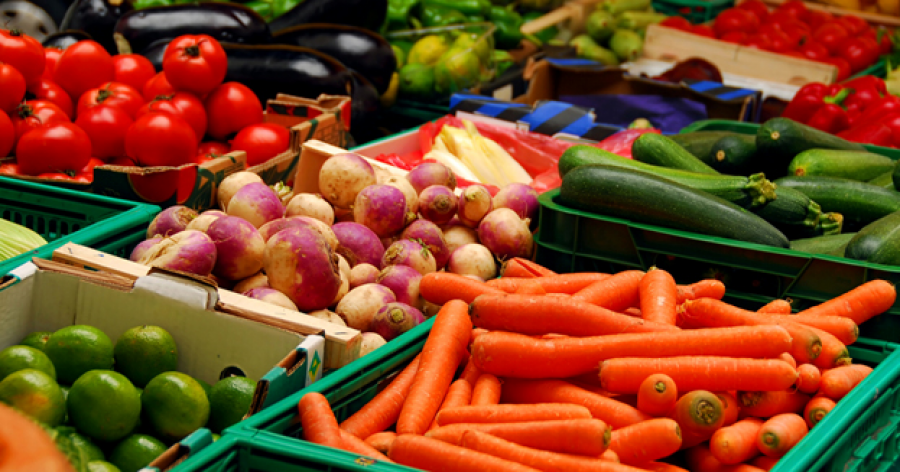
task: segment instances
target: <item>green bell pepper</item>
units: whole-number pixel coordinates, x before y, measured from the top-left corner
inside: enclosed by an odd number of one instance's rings
[[[500,49],[513,49],[517,47],[523,38],[520,28],[524,23],[523,18],[516,12],[509,7],[493,6],[490,10],[489,17],[490,21],[495,24],[496,28],[494,34],[495,48]]]
[[[420,17],[423,27],[441,27],[456,24],[465,24],[467,20],[464,14],[457,10],[436,6],[423,5]]]
[[[484,16],[480,15],[467,15],[466,17],[467,21],[465,22],[470,23],[482,23],[486,22],[486,18]]]
[[[271,15],[273,20],[281,16],[285,13],[291,10],[302,2],[304,0],[271,0],[272,11]]]
[[[244,3],[243,5],[253,10],[259,14],[263,18],[268,22],[275,18],[272,17],[273,12],[272,3],[264,0],[255,0],[248,2]]]
[[[441,7],[458,11],[466,16],[486,16],[491,6],[490,0],[422,0],[424,7]]]
[[[173,4],[171,0],[136,0],[133,4],[134,10],[140,10],[153,7],[165,6],[169,6]]]
[[[545,44],[557,36],[559,32],[558,28],[555,26],[551,26],[540,31],[534,34],[534,37]],[[543,13],[534,11],[524,14],[522,17],[524,22],[532,21],[543,16]]]
[[[413,9],[418,5],[420,0],[388,0],[388,6],[386,24],[389,31],[406,29],[409,28],[409,20]]]

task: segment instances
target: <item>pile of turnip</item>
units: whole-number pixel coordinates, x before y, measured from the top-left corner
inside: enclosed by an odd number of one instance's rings
[[[419,280],[428,273],[443,270],[485,281],[498,275],[498,263],[513,257],[531,257],[534,242],[528,225],[538,210],[537,193],[527,185],[511,184],[492,196],[486,187],[476,184],[459,190],[453,172],[443,164],[428,161],[411,170],[406,177],[388,176],[355,153],[335,154],[324,163],[318,177],[319,194],[297,193],[285,199],[253,173],[239,172],[224,179],[218,190],[219,209],[199,213],[182,206],[170,207],[159,214],[148,228],[147,239],[135,248],[130,258],[140,264],[209,277],[220,285],[253,298],[363,331],[362,356],[414,327],[437,311],[419,296]]]

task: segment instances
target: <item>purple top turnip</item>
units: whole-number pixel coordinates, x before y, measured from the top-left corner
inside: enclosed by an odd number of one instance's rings
[[[349,288],[352,289],[368,283],[376,283],[376,279],[379,273],[379,269],[375,266],[367,263],[356,264],[351,270],[349,281]]]
[[[400,240],[391,245],[385,252],[382,261],[382,267],[386,267],[392,265],[405,265],[411,267],[423,275],[436,271],[436,261],[428,248],[423,246],[417,242],[409,240]]]
[[[417,218],[418,204],[418,193],[405,177],[391,176],[384,181],[384,185],[386,185],[394,187],[401,191],[404,195],[406,203],[407,219],[406,224],[408,224]]]
[[[492,211],[493,205],[491,194],[485,186],[475,184],[464,188],[459,198],[458,203],[458,217],[461,222],[468,227],[475,228],[486,215]]]
[[[386,343],[385,339],[378,334],[373,332],[365,332],[361,334],[362,339],[359,356],[362,357],[385,345]]]
[[[449,258],[450,254],[443,236],[443,233],[439,227],[430,221],[421,219],[415,221],[406,228],[401,235],[401,239],[408,239],[416,241],[425,246],[430,250],[436,262],[436,268],[439,270],[445,266]]]
[[[186,228],[191,221],[198,217],[198,213],[194,210],[181,205],[177,205],[165,209],[155,216],[150,224],[147,231],[147,239],[157,236],[171,236],[186,229]]]
[[[401,231],[405,225],[407,220],[406,202],[403,192],[394,187],[386,185],[373,185],[363,189],[357,196],[353,207],[354,221],[369,228],[380,237],[386,237]]]
[[[163,237],[153,237],[155,238],[148,239],[137,244],[131,253],[129,259],[134,262],[138,262],[145,253],[156,244],[162,241]]]
[[[263,301],[292,310],[298,311],[296,305],[285,295],[277,290],[265,287],[251,289],[243,293],[244,296]]]
[[[349,291],[336,306],[335,311],[346,323],[350,327],[362,331],[370,331],[370,326],[375,314],[381,307],[388,303],[395,302],[396,298],[390,289],[378,284],[366,284]]]
[[[226,210],[231,199],[238,191],[246,185],[253,183],[265,183],[260,176],[252,172],[242,171],[230,175],[224,178],[217,188],[217,200],[219,205],[222,210]]]
[[[499,208],[494,210],[483,219],[478,228],[478,235],[481,243],[500,259],[504,260],[516,257],[530,258],[532,252],[533,242],[533,236],[528,227],[527,223],[518,216],[513,210],[506,208]]]
[[[334,224],[335,215],[333,207],[320,195],[308,193],[300,193],[291,198],[286,207],[285,215],[289,217],[292,216],[305,216],[317,219],[330,226]]]
[[[291,218],[279,218],[268,222],[261,226],[258,231],[266,243],[274,235],[283,230],[294,227],[311,227],[307,222]]]
[[[137,262],[148,266],[189,273],[202,276],[209,276],[216,263],[216,245],[209,236],[202,232],[194,230],[185,230],[162,240],[147,250]]]
[[[463,226],[455,226],[451,227],[444,227],[443,236],[447,246],[448,252],[452,254],[453,251],[462,245],[479,242],[477,233],[474,229]]]
[[[456,249],[451,255],[447,267],[449,272],[461,275],[468,275],[475,276],[483,280],[488,280],[494,278],[497,272],[497,267],[494,258],[489,249],[480,244],[466,244]]]
[[[452,190],[456,188],[457,184],[456,177],[450,168],[443,164],[436,162],[425,162],[415,167],[407,173],[407,178],[417,193],[421,194],[422,191],[428,187],[435,185],[446,186]]]
[[[377,234],[366,226],[353,222],[342,222],[336,224],[331,228],[339,242],[337,252],[345,258],[352,268],[361,263],[366,263],[377,267],[381,267],[381,260],[385,250]]]
[[[320,169],[318,181],[319,191],[328,202],[337,207],[347,209],[353,205],[359,192],[366,187],[377,183],[376,173],[372,165],[360,156],[352,153],[346,153],[333,156],[325,161]]]
[[[235,283],[233,291],[239,293],[243,293],[255,288],[264,288],[269,287],[268,283],[268,279],[266,275],[260,272]]]
[[[456,214],[458,206],[458,199],[453,190],[448,187],[439,185],[433,185],[423,190],[419,195],[419,212],[424,219],[431,221],[438,225],[443,225],[450,221]]]
[[[423,275],[411,267],[403,265],[393,265],[384,268],[376,277],[375,282],[387,287],[393,292],[396,297],[397,301],[413,306],[418,307],[422,306],[422,300],[420,296],[419,286]]]
[[[512,183],[501,189],[493,198],[493,208],[509,208],[516,212],[520,218],[525,219],[533,220],[537,213],[539,207],[538,194],[533,188],[528,185],[520,183]]]
[[[213,271],[216,276],[233,281],[244,279],[258,272],[262,269],[266,243],[256,228],[249,222],[240,218],[232,216],[220,217],[210,225],[207,231],[208,236],[215,242],[217,254],[216,264]]]
[[[283,230],[271,237],[266,245],[264,260],[264,268],[270,286],[288,296],[300,310],[304,312],[326,308],[331,304],[340,289],[341,281],[338,259],[320,233],[309,227],[297,227]]]
[[[273,190],[263,183],[251,183],[240,189],[230,200],[226,211],[228,215],[242,218],[250,222],[254,227],[259,228],[268,222],[284,216],[284,208],[280,200]]]
[[[380,308],[375,315],[371,325],[372,331],[380,335],[387,341],[391,340],[408,331],[424,321],[424,316],[419,310],[407,304],[398,302],[389,303]]]
[[[210,224],[219,218],[226,215],[226,213],[216,210],[209,210],[202,213],[190,222],[185,229],[197,230],[202,232],[206,232]]]
[[[308,225],[320,233],[334,252],[340,243],[330,226],[315,218],[304,216],[294,216],[287,218],[290,220],[295,220],[307,225]]]

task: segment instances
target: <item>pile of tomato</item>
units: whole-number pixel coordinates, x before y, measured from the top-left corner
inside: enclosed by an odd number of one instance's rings
[[[745,46],[835,65],[838,71],[837,79],[841,80],[870,66],[877,61],[882,54],[889,54],[893,47],[891,35],[885,30],[876,30],[864,20],[854,15],[836,17],[827,11],[808,9],[802,0],[789,0],[772,11],[761,0],[748,0],[719,14],[711,26],[702,25],[692,26],[685,18],[673,17],[663,21],[662,25]]]
[[[247,166],[260,164],[285,151],[289,145],[289,131],[283,126],[263,122],[263,109],[259,99],[248,87],[236,82],[224,82],[227,70],[227,55],[216,39],[203,35],[182,36],[171,42],[165,53],[161,72],[157,72],[145,57],[133,54],[112,56],[99,44],[90,40],[79,41],[64,50],[45,48],[35,39],[14,30],[0,30],[0,173],[79,182],[92,182],[94,167],[101,165],[153,167],[199,164],[232,151],[247,151]]]

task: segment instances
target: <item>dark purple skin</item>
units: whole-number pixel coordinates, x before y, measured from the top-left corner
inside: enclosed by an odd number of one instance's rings
[[[514,211],[523,219],[527,218],[533,220],[537,213],[539,207],[538,194],[533,188],[525,184],[519,183],[514,183],[506,186],[497,193],[493,198],[493,208],[508,208]]]
[[[444,225],[453,219],[456,215],[458,204],[458,198],[449,187],[437,185],[433,185],[422,191],[419,196],[419,212],[422,217],[438,225]]]
[[[385,249],[378,235],[365,226],[354,222],[340,222],[331,227],[338,239],[339,245],[336,252],[345,258],[351,267],[361,263],[368,263],[380,269],[381,262]]]
[[[309,227],[309,225],[303,221],[291,218],[279,218],[268,222],[259,228],[259,232],[262,237],[266,241],[282,230],[294,227]]]
[[[275,192],[265,184],[256,182],[245,185],[235,194],[229,202],[226,213],[231,216],[237,216],[245,219],[258,228],[268,222],[284,216],[284,206]]]
[[[382,267],[386,267],[392,265],[406,265],[413,268],[423,275],[436,271],[436,262],[428,249],[416,241],[408,240],[399,240],[393,244],[386,250],[382,260]]]
[[[408,331],[416,326],[424,320],[424,315],[417,309],[407,304],[400,302],[393,302],[385,305],[378,310],[370,326],[374,332],[381,335],[387,342]]]
[[[266,242],[255,227],[249,222],[241,218],[230,216],[223,216],[214,221],[207,230],[207,235],[216,243],[217,259],[213,272],[218,277],[230,280],[240,280],[259,272],[262,268]]]
[[[129,258],[132,262],[137,262],[150,248],[163,239],[162,237],[153,237],[155,238],[148,239],[137,244],[133,250]]]
[[[199,215],[195,210],[179,205],[167,208],[162,211],[153,219],[148,228],[147,233],[147,238],[152,238],[156,236],[171,236],[184,230],[189,223]]]
[[[530,257],[533,246],[533,237],[526,224],[513,210],[506,208],[500,208],[494,210],[481,221],[477,230],[481,244],[488,248],[497,258],[504,260],[516,257]]]
[[[145,265],[194,274],[202,276],[209,276],[216,262],[216,246],[212,239],[204,233],[194,230],[186,230],[162,240],[157,244],[175,243],[179,246],[169,246],[167,250],[160,253],[152,260],[146,260],[150,254],[146,252],[139,262]]]
[[[421,301],[419,287],[422,276],[419,272],[411,267],[404,265],[393,265],[384,268],[376,277],[375,282],[388,288],[395,294],[397,301],[413,306],[421,306]]]
[[[428,247],[435,259],[438,271],[445,266],[449,259],[450,253],[443,237],[443,233],[439,227],[431,221],[419,219],[410,224],[401,235],[401,239],[407,239],[414,240]]]
[[[417,193],[421,194],[423,190],[432,185],[440,185],[448,187],[452,190],[456,188],[457,184],[455,175],[449,167],[437,162],[425,162],[415,167],[407,173],[407,178],[410,182]]]
[[[407,211],[406,199],[402,191],[394,187],[386,185],[371,185],[359,192],[353,207],[354,221],[368,227],[380,237],[386,237],[401,232],[406,222]]]

